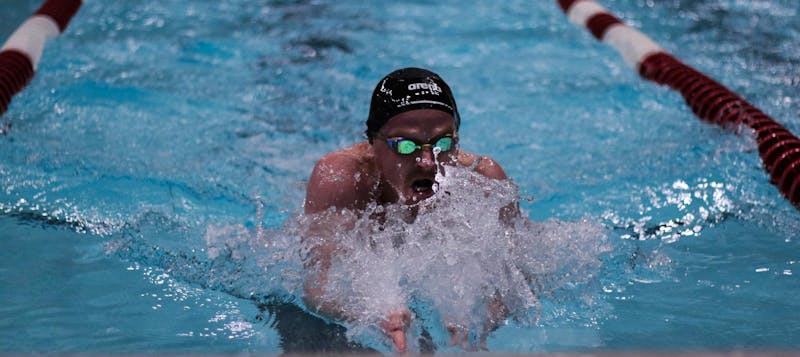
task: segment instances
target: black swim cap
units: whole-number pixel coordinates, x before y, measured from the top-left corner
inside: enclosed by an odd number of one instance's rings
[[[371,142],[374,135],[389,119],[401,113],[418,109],[434,109],[446,112],[454,117],[456,130],[460,124],[460,119],[455,100],[449,87],[440,76],[430,71],[424,69],[411,67],[397,70],[389,74],[381,80],[373,91],[369,114],[366,124],[367,125],[366,136]]]

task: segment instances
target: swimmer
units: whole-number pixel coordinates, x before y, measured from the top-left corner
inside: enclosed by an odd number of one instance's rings
[[[310,254],[309,265],[317,269],[304,285],[304,303],[311,309],[324,316],[341,321],[351,319],[357,312],[345,311],[334,302],[323,299],[327,283],[327,273],[337,249],[336,243],[331,237],[338,231],[354,228],[355,221],[362,216],[370,205],[398,204],[407,207],[405,220],[413,222],[421,203],[435,194],[438,186],[437,175],[446,175],[448,166],[459,166],[471,169],[490,179],[507,180],[505,172],[493,159],[460,150],[458,143],[460,119],[455,100],[449,87],[437,74],[421,68],[403,68],[390,73],[379,82],[373,92],[365,132],[367,140],[328,154],[321,158],[312,171],[308,184],[304,209],[307,214],[325,214],[324,219],[316,220],[308,232],[318,241]],[[392,341],[397,352],[407,352],[405,333],[410,323],[411,313],[405,305],[386,312],[380,328]],[[508,313],[498,298],[488,306],[489,330],[496,328]],[[451,343],[466,346],[467,332],[457,326],[448,324],[447,328],[451,335]],[[515,203],[498,212],[500,220],[507,220],[519,213]],[[372,215],[377,223],[386,218],[379,215]]]

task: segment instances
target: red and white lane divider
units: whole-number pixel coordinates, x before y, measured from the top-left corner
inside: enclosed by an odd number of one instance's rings
[[[665,51],[646,35],[627,25],[593,0],[558,0],[559,4],[572,22],[584,26],[599,40],[615,48],[622,56],[625,62],[634,69],[645,79],[669,86],[682,94],[691,110],[701,119],[724,127],[746,125],[755,131],[761,157],[766,170],[771,175],[771,181],[792,204],[800,209],[800,139],[753,105],[714,80],[680,61]]]
[[[0,116],[4,115],[13,96],[20,92],[33,77],[43,52],[46,41],[61,34],[67,27],[71,18],[75,15],[82,4],[82,0],[47,0],[37,11],[12,34],[0,49]]]

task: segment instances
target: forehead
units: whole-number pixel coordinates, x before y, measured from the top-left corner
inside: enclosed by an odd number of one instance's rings
[[[385,136],[402,136],[425,139],[456,131],[453,116],[443,111],[432,109],[418,109],[399,114],[391,118],[383,127],[381,130]]]

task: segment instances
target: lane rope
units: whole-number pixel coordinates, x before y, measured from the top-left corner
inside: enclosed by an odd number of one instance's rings
[[[47,0],[36,12],[14,31],[0,49],[0,117],[6,112],[13,96],[19,93],[30,81],[34,75],[42,56],[46,41],[59,35],[65,31],[70,21],[82,4],[83,0]]]
[[[771,181],[779,190],[796,208],[800,209],[800,140],[788,130],[752,104],[713,79],[685,64],[667,52],[646,35],[631,27],[593,0],[556,0],[571,22],[583,26],[599,40],[609,45],[619,52],[627,64],[639,73],[642,78],[670,87],[681,93],[690,109],[701,119],[726,128],[744,125],[751,128],[755,132],[759,153],[765,169],[770,175]]]

